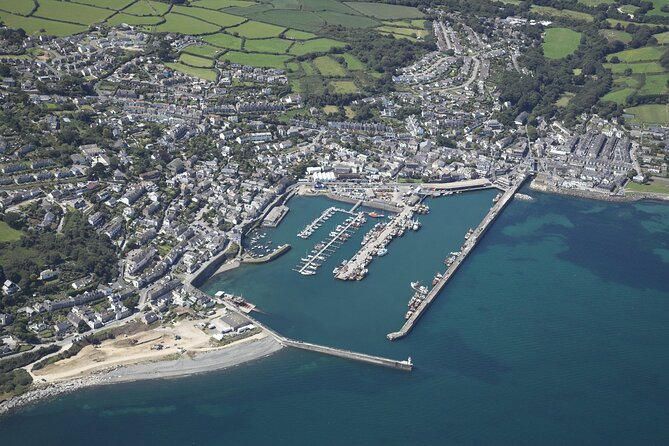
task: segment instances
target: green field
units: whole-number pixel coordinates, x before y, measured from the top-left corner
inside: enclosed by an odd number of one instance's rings
[[[289,53],[296,55],[303,55],[316,52],[326,52],[335,47],[343,47],[346,45],[342,42],[339,42],[335,40],[326,38],[320,38],[302,42],[295,42],[291,48]]]
[[[667,12],[662,11],[662,7],[665,6],[669,6],[669,0],[650,0],[653,4],[653,9],[647,12],[648,17],[649,16],[660,16],[669,17],[669,13]]]
[[[625,43],[629,43],[632,39],[632,35],[624,31],[612,29],[603,29],[605,30],[600,30],[600,34],[604,36],[609,42],[616,41],[616,40]]]
[[[89,29],[85,26],[72,24],[43,19],[32,17],[25,17],[8,13],[0,12],[0,20],[7,26],[14,28],[21,28],[25,30],[27,34],[34,35],[40,35],[45,34],[57,36],[67,36],[83,32]]]
[[[92,6],[109,9],[117,11],[122,9],[135,2],[137,0],[71,0],[72,2],[77,3],[86,4]]]
[[[339,80],[335,81],[330,81],[329,84],[334,92],[338,94],[350,94],[358,92],[358,88],[354,82],[349,80]]]
[[[307,61],[304,61],[300,63],[302,69],[307,76],[312,76],[317,75],[316,71],[314,67],[311,63]]]
[[[251,6],[256,4],[255,2],[242,0],[199,0],[191,2],[192,6],[211,9],[220,9],[232,7],[246,7]]]
[[[219,33],[211,35],[205,36],[201,39],[213,45],[218,47],[239,50],[242,46],[242,39],[225,33]]]
[[[325,93],[326,89],[323,78],[317,75],[315,76],[306,76],[299,79],[300,90],[303,92],[308,92],[312,94],[319,95]]]
[[[300,8],[300,0],[270,0],[270,2],[275,9],[292,9],[296,10]]]
[[[220,57],[219,59],[228,61],[231,63],[235,63],[250,66],[272,68],[284,68],[284,63],[291,59],[291,56],[250,53],[246,53],[235,51],[229,51]]]
[[[32,0],[25,1],[9,0],[0,0],[0,10],[6,11],[8,12],[26,16],[32,12],[36,5]]]
[[[271,10],[253,14],[248,14],[252,19],[273,24],[287,28],[292,28],[304,31],[313,32],[321,31],[326,22],[316,13],[308,11],[288,10]]]
[[[142,0],[133,4],[122,12],[129,14],[143,16],[148,16],[152,15],[161,16],[167,13],[170,7],[168,4],[156,1],[146,0]]]
[[[669,31],[666,32],[657,34],[654,35],[654,36],[658,42],[658,43],[663,44],[669,44]]]
[[[117,13],[111,17],[105,22],[111,25],[116,25],[124,23],[124,24],[137,26],[146,25],[144,26],[152,25],[156,25],[165,22],[163,18],[159,16],[138,16],[122,13]]]
[[[227,32],[248,38],[263,38],[276,37],[283,32],[285,28],[265,23],[254,21],[249,21],[238,26],[227,29]]]
[[[205,44],[200,45],[198,44],[193,44],[183,49],[182,52],[202,57],[209,58],[215,58],[224,50],[213,45]]]
[[[332,58],[328,56],[321,56],[316,58],[313,62],[315,67],[323,76],[328,77],[346,77],[348,73],[337,61]]]
[[[3,242],[19,240],[23,234],[21,231],[11,228],[5,221],[0,221],[0,242]]]
[[[543,47],[545,57],[551,59],[560,59],[574,53],[580,44],[581,37],[581,33],[572,30],[568,28],[550,28],[545,31]]]
[[[566,92],[556,101],[555,105],[558,107],[566,107],[569,103],[571,99],[575,96],[575,94],[570,92]]]
[[[311,33],[292,29],[288,29],[284,34],[284,38],[294,40],[307,40],[319,37],[315,34]]]
[[[358,14],[358,12],[352,9],[348,6],[336,0],[306,0],[302,2],[303,4],[303,9],[309,11],[329,11],[338,12],[346,14]]]
[[[416,8],[404,6],[370,2],[345,2],[345,4],[364,15],[384,20],[408,18],[419,18],[423,17],[423,13]]]
[[[660,73],[664,72],[664,68],[657,62],[640,62],[638,63],[626,63],[612,64],[610,63],[604,64],[604,67],[611,70],[613,74],[622,74],[627,68],[631,69],[632,73],[635,74]]]
[[[663,180],[651,180],[647,183],[641,184],[629,181],[625,187],[625,192],[639,192],[669,194],[669,181]]]
[[[39,6],[32,16],[48,19],[85,25],[102,22],[112,15],[114,11],[80,4],[63,2],[54,0],[39,0]]]
[[[193,35],[213,33],[220,29],[217,25],[210,24],[194,18],[187,16],[170,12],[165,17],[165,22],[155,27],[155,32],[169,32],[180,33],[189,35]]]
[[[637,123],[654,124],[669,124],[669,108],[667,105],[653,104],[649,104],[625,109],[626,113],[634,115],[636,117],[632,120]]]
[[[669,80],[669,74],[665,73],[666,74],[661,74],[649,75],[645,76],[644,84],[639,90],[639,94],[644,95],[656,95],[669,93],[669,88],[667,87],[667,83]]]
[[[213,82],[217,80],[218,73],[216,69],[201,68],[193,67],[179,63],[167,63],[166,66],[180,72],[196,77]]]
[[[212,68],[215,62],[211,59],[193,55],[192,54],[182,53],[179,58],[179,62],[182,64],[194,67],[203,68]]]
[[[613,57],[617,57],[622,62],[630,62],[653,61],[660,59],[666,50],[666,47],[652,46],[648,46],[639,48],[624,50],[617,53],[610,54],[606,60],[610,62]]]
[[[319,12],[318,16],[322,18],[328,25],[339,25],[350,28],[365,28],[378,26],[379,22],[371,18],[363,16],[344,14],[336,12],[331,12]]]
[[[559,10],[551,7],[536,5],[532,5],[530,11],[540,15],[577,20],[589,22],[593,22],[593,17],[589,14],[578,11],[576,11],[565,9]]]
[[[424,38],[428,33],[426,30],[422,29],[408,28],[404,27],[386,26],[381,26],[376,29],[380,31],[389,33],[394,35],[403,37],[406,36],[416,38]]]
[[[284,54],[293,43],[292,41],[276,38],[271,38],[269,39],[256,39],[258,40],[246,39],[244,47],[244,51],[263,53]]]
[[[380,34],[387,36],[393,37],[397,39],[405,39],[413,42],[417,42],[419,40],[416,38],[411,36],[384,31],[379,31]]]
[[[171,11],[174,12],[196,18],[206,22],[214,24],[224,28],[237,25],[245,21],[245,19],[241,17],[213,10],[192,7],[174,6]]]
[[[626,103],[627,98],[637,90],[634,88],[623,88],[623,89],[611,91],[602,97],[601,100],[607,102],[613,102],[622,105]]]
[[[285,65],[286,68],[289,73],[298,73],[301,71],[300,64],[297,62],[287,62]]]
[[[345,53],[341,55],[345,60],[346,61],[347,69],[351,71],[356,71],[363,70],[365,69],[365,65],[358,59],[353,55],[348,53]]]
[[[578,3],[580,3],[586,6],[593,7],[595,7],[601,4],[611,4],[616,3],[616,0],[578,0]]]

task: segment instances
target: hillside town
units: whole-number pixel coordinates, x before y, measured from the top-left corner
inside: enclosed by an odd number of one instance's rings
[[[168,317],[175,307],[186,307],[205,315],[225,298],[208,296],[193,286],[199,277],[212,273],[224,261],[239,255],[245,233],[299,188],[383,200],[385,190],[411,185],[416,192],[425,184],[485,179],[504,185],[509,173],[521,170],[535,173],[540,186],[554,191],[583,193],[604,199],[624,198],[627,183],[666,176],[669,127],[642,127],[583,115],[574,128],[542,119],[530,129],[527,112],[517,115],[511,125],[504,125],[496,116],[509,105],[500,100],[496,82],[502,72],[528,72],[516,59],[529,43],[522,30],[538,23],[518,18],[494,19],[492,37],[477,33],[454,14],[443,14],[432,24],[437,50],[393,74],[393,91],[354,100],[350,107],[369,111],[369,118],[332,117],[291,90],[285,70],[221,63],[215,83],[172,70],[158,59],[155,37],[124,25],[67,37],[25,37],[24,47],[41,49],[39,57],[0,57],[11,72],[1,80],[0,95],[4,110],[25,110],[26,121],[8,125],[0,138],[0,208],[3,213],[19,215],[26,233],[67,233],[71,214],[83,214],[86,226],[113,246],[117,268],[109,278],[96,271],[84,272],[57,261],[42,265],[33,279],[5,275],[1,292],[6,296],[20,296],[28,282],[31,291],[12,312],[0,314],[0,326],[5,328],[0,357],[19,353],[25,344],[57,342],[132,319],[149,324]],[[173,52],[197,42],[193,37],[167,34],[164,41]],[[20,322],[28,331],[11,329]]]

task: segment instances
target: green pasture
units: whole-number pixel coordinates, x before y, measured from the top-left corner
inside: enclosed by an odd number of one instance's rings
[[[625,109],[626,113],[634,115],[634,122],[642,124],[669,124],[669,106],[662,104],[648,104]]]
[[[666,47],[656,46],[647,46],[638,48],[625,50],[611,54],[606,59],[610,62],[613,57],[617,57],[622,62],[631,62],[654,61],[660,59],[666,50]]]
[[[198,19],[188,16],[170,12],[164,16],[165,22],[155,27],[155,32],[171,32],[189,35],[194,35],[214,33],[220,29],[219,26],[204,22]]]
[[[39,0],[39,6],[32,16],[47,19],[79,24],[88,26],[88,25],[105,21],[114,12],[107,9],[98,8],[86,5],[52,0]]]
[[[244,51],[263,53],[284,54],[293,43],[293,41],[286,40],[279,38],[271,38],[269,39],[260,39],[254,40],[250,39],[246,39],[244,47]]]
[[[265,23],[254,21],[249,21],[240,25],[227,29],[227,32],[251,39],[256,38],[262,38],[277,37],[283,32],[285,28]]]
[[[202,37],[202,40],[211,44],[218,47],[231,49],[235,50],[239,50],[242,48],[242,44],[243,40],[241,38],[224,33],[218,33],[209,35]]]
[[[545,31],[543,42],[544,57],[551,59],[560,59],[574,53],[580,44],[581,37],[581,33],[572,30],[568,28],[550,28]]]
[[[193,44],[183,49],[182,52],[197,56],[208,58],[216,58],[223,50],[219,47],[208,44]]]
[[[213,10],[193,7],[174,6],[171,11],[181,14],[196,18],[206,22],[214,24],[224,28],[230,27],[238,25],[246,20],[245,18]]]
[[[126,7],[135,2],[137,0],[70,0],[74,3],[84,4],[101,8],[111,9],[112,10],[117,11],[121,10]]]
[[[33,11],[37,5],[33,0],[26,0],[22,1],[12,0],[0,0],[0,10],[19,15],[27,16],[29,14]]]
[[[284,34],[284,38],[294,40],[306,40],[313,39],[318,37],[317,35],[309,32],[301,31],[293,29],[288,29]]]
[[[259,67],[283,69],[285,63],[292,58],[291,56],[277,55],[253,53],[247,53],[236,51],[228,51],[228,52],[219,57],[219,59],[238,64]]]
[[[531,12],[541,15],[576,20],[588,22],[593,22],[593,16],[589,14],[577,11],[566,9],[559,10],[548,6],[532,5],[531,8]]]
[[[194,67],[203,68],[212,68],[214,65],[214,61],[211,59],[198,56],[186,53],[182,53],[179,58],[179,62],[182,64]]]
[[[161,16],[138,16],[122,13],[117,13],[111,17],[105,22],[110,25],[114,25],[125,24],[135,26],[145,26],[156,25],[165,21]]]
[[[326,52],[335,47],[344,47],[346,43],[327,38],[320,38],[301,42],[295,42],[291,48],[290,53],[298,56],[316,52]]]
[[[604,29],[600,30],[600,34],[604,36],[609,42],[616,41],[616,40],[622,42],[626,44],[632,40],[632,35],[624,31],[612,29]]]
[[[199,0],[190,2],[191,6],[192,6],[210,9],[222,9],[232,7],[247,7],[252,6],[257,4],[251,1],[239,0]]]
[[[383,20],[410,18],[420,18],[424,16],[422,12],[416,8],[413,7],[372,2],[345,2],[345,4],[362,14],[368,16]]]
[[[0,12],[0,19],[6,26],[14,28],[21,28],[25,30],[27,34],[34,35],[41,35],[45,34],[57,36],[68,36],[86,31],[89,28],[86,26],[71,24],[33,17],[25,17],[8,13]]]
[[[23,234],[21,231],[11,228],[5,221],[0,221],[0,242],[5,242],[19,240]]]
[[[316,68],[322,76],[329,77],[346,77],[348,73],[337,61],[332,58],[328,56],[321,56],[314,59],[313,63]]]
[[[358,92],[358,88],[354,82],[349,80],[337,80],[335,81],[330,81],[329,84],[335,94],[352,94]]]

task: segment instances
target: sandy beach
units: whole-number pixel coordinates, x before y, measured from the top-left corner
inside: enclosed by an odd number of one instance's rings
[[[271,355],[283,347],[267,330],[220,347],[211,337],[196,325],[207,320],[183,320],[178,323],[106,341],[95,347],[88,345],[76,355],[34,371],[27,367],[34,381],[33,388],[26,393],[0,404],[0,414],[6,413],[32,402],[91,386],[150,379],[173,378],[228,368]],[[156,345],[163,345],[157,350]]]

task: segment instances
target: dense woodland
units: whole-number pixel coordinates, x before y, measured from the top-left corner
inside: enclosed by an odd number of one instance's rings
[[[109,239],[103,234],[99,234],[88,223],[85,216],[79,212],[69,212],[65,218],[62,233],[28,231],[19,241],[5,242],[0,245],[0,280],[10,279],[19,285],[23,291],[15,295],[2,297],[0,308],[24,304],[25,299],[42,286],[38,278],[41,271],[47,268],[63,268],[73,275],[83,276],[91,274],[104,281],[110,281],[114,278],[117,267],[117,255]],[[18,214],[8,213],[3,216],[8,225],[21,230],[24,222]]]

